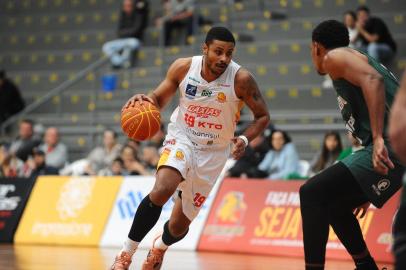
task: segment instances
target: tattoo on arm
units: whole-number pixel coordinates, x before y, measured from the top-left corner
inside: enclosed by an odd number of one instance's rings
[[[260,99],[260,94],[258,90],[259,89],[255,89],[253,94],[253,98],[256,102],[257,101]]]

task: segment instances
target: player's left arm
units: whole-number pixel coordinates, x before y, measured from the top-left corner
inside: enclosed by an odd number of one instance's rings
[[[405,119],[406,113],[406,70],[405,70],[401,84],[392,107],[390,118],[389,134],[390,138],[391,144],[398,157],[406,164],[406,142],[405,138],[406,130],[406,117]]]
[[[385,87],[383,77],[365,61],[360,61],[360,58],[356,57],[346,49],[338,49],[329,52],[326,56],[323,63],[325,69],[330,76],[334,79],[342,78],[361,88],[368,110],[373,141],[374,150],[373,157],[373,161],[374,169],[379,173],[384,174],[388,174],[388,168],[394,168],[393,164],[389,158],[387,150],[384,144],[383,136],[383,132],[385,109]]]
[[[244,69],[240,69],[237,73],[235,79],[235,91],[237,96],[249,107],[253,114],[254,120],[250,124],[243,134],[243,135],[247,137],[248,141],[252,140],[263,132],[270,122],[270,118],[267,106],[263,98],[256,82],[252,75],[248,71]],[[243,154],[246,146],[244,141],[240,138],[237,137],[233,139],[234,145],[232,152],[232,156],[236,159],[240,158]]]

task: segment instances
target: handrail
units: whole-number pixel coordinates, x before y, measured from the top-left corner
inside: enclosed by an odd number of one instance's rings
[[[37,100],[30,104],[17,114],[12,116],[2,123],[0,127],[0,134],[4,136],[6,132],[6,128],[17,121],[17,119],[21,119],[23,117],[27,114],[33,111],[43,104],[48,101],[54,96],[64,91],[85,77],[89,73],[95,70],[101,66],[106,63],[109,58],[105,55],[100,58],[77,73],[74,77],[67,80],[63,82],[59,85],[48,92]]]

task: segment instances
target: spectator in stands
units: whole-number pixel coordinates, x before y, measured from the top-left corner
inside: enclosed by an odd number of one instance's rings
[[[144,163],[145,168],[151,175],[155,173],[160,157],[158,152],[158,148],[156,147],[155,143],[151,142],[148,142],[142,149],[142,158],[141,158],[143,165]]]
[[[186,29],[186,39],[185,44],[189,43],[188,42],[188,38],[193,35],[194,19],[194,0],[164,0],[164,16],[157,20],[157,25],[162,25],[164,33],[164,45],[167,46],[171,45],[173,30],[178,29]]]
[[[0,177],[17,177],[22,176],[22,174],[24,163],[16,157],[8,152],[7,145],[5,144],[0,144]]]
[[[49,127],[45,133],[44,139],[44,143],[39,146],[39,150],[43,151],[46,155],[46,161],[47,165],[60,169],[66,165],[68,161],[68,153],[66,145],[59,141],[59,130],[55,127]]]
[[[351,132],[348,132],[347,135],[348,140],[351,142],[351,146],[342,150],[337,159],[338,160],[342,160],[353,153],[364,148],[358,140],[353,136]]]
[[[17,86],[9,79],[6,77],[6,73],[3,69],[0,72],[0,125],[8,118],[24,109],[25,105],[24,101]]]
[[[128,175],[149,175],[149,173],[146,169],[142,164],[139,159],[138,159],[136,150],[132,147],[128,145],[126,145],[122,150],[121,155],[121,159],[122,159],[124,163],[124,167],[127,172]]]
[[[356,14],[354,11],[349,10],[344,13],[344,23],[346,26],[349,32],[350,42],[349,47],[355,48],[356,47],[356,43],[359,39],[358,34],[358,30],[356,26],[357,21]]]
[[[108,42],[103,45],[103,52],[110,57],[111,62],[114,68],[127,67],[127,68],[134,65],[135,56],[135,51],[140,47],[140,43],[143,39],[144,32],[148,24],[149,6],[148,0],[123,0],[122,8],[117,35],[118,39]]]
[[[246,148],[243,156],[238,160],[236,162],[233,167],[228,170],[227,176],[232,177],[240,177],[245,178],[249,175],[250,171],[255,170],[264,158],[269,149],[269,144],[265,138],[263,134],[252,140]]]
[[[34,132],[33,127],[34,124],[32,120],[25,119],[20,122],[19,129],[19,136],[11,144],[9,151],[10,153],[25,162],[32,153],[33,148],[38,146],[40,144],[40,140],[34,138],[33,133]]]
[[[99,146],[92,150],[87,158],[89,163],[86,169],[87,174],[92,175],[97,175],[100,170],[105,168],[109,168],[112,164],[113,160],[119,157],[122,146],[117,142],[117,134],[114,130],[106,129],[103,134],[103,146]]]
[[[310,167],[311,171],[310,175],[313,175],[319,172],[332,165],[336,162],[337,158],[342,150],[342,144],[340,136],[338,132],[334,131],[328,131],[324,137],[322,149],[313,159]]]
[[[394,41],[390,32],[383,20],[377,17],[371,17],[369,8],[365,6],[361,6],[357,8],[357,27],[362,44],[360,49],[367,53],[374,58],[380,62],[387,64],[394,58],[397,48],[395,41]]]
[[[274,129],[271,135],[271,149],[265,156],[254,172],[250,172],[248,176],[250,177],[274,179],[275,180],[282,179],[286,179],[292,174],[298,172],[299,166],[299,157],[289,135],[285,131]]]
[[[124,164],[123,160],[119,157],[115,159],[114,159],[110,167],[108,168],[103,169],[100,171],[99,172],[99,176],[123,176],[127,175],[127,172],[125,171]]]
[[[26,177],[35,178],[41,175],[59,175],[59,171],[56,167],[49,166],[46,163],[45,153],[37,148],[34,148],[32,153],[32,157],[28,158],[25,165],[26,168],[24,173]]]

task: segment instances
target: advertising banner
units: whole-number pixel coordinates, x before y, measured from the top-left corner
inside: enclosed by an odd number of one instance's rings
[[[303,257],[303,242],[300,207],[299,188],[303,183],[302,181],[269,181],[225,179],[217,194],[201,237],[198,248],[200,250],[241,252],[289,256],[298,256]],[[391,227],[399,196],[397,193],[382,209],[370,208],[365,217],[359,220],[361,227],[372,254],[376,260],[384,262],[392,262],[390,251],[392,242]],[[334,233],[330,229],[329,241],[327,247],[327,257],[338,259],[350,258]]]
[[[74,245],[98,245],[103,231],[118,191],[122,181],[122,177],[74,177],[52,176],[43,176],[38,178],[24,212],[16,233],[15,238],[15,243],[69,244]]]
[[[0,178],[0,242],[4,242],[11,243],[16,229],[30,193],[33,185],[34,185],[35,179],[27,178]]]
[[[123,183],[116,200],[100,244],[102,246],[108,246],[121,247],[127,236],[132,224],[135,213],[142,199],[150,193],[155,181],[155,177],[126,177]],[[220,179],[216,184],[209,196],[203,205],[199,214],[191,224],[188,235],[183,240],[170,247],[172,249],[195,250],[202,230],[215,194],[221,181]],[[162,232],[164,223],[170,218],[174,202],[171,198],[164,206],[159,220],[152,230],[146,236],[140,244],[140,248],[150,248],[155,237]]]

